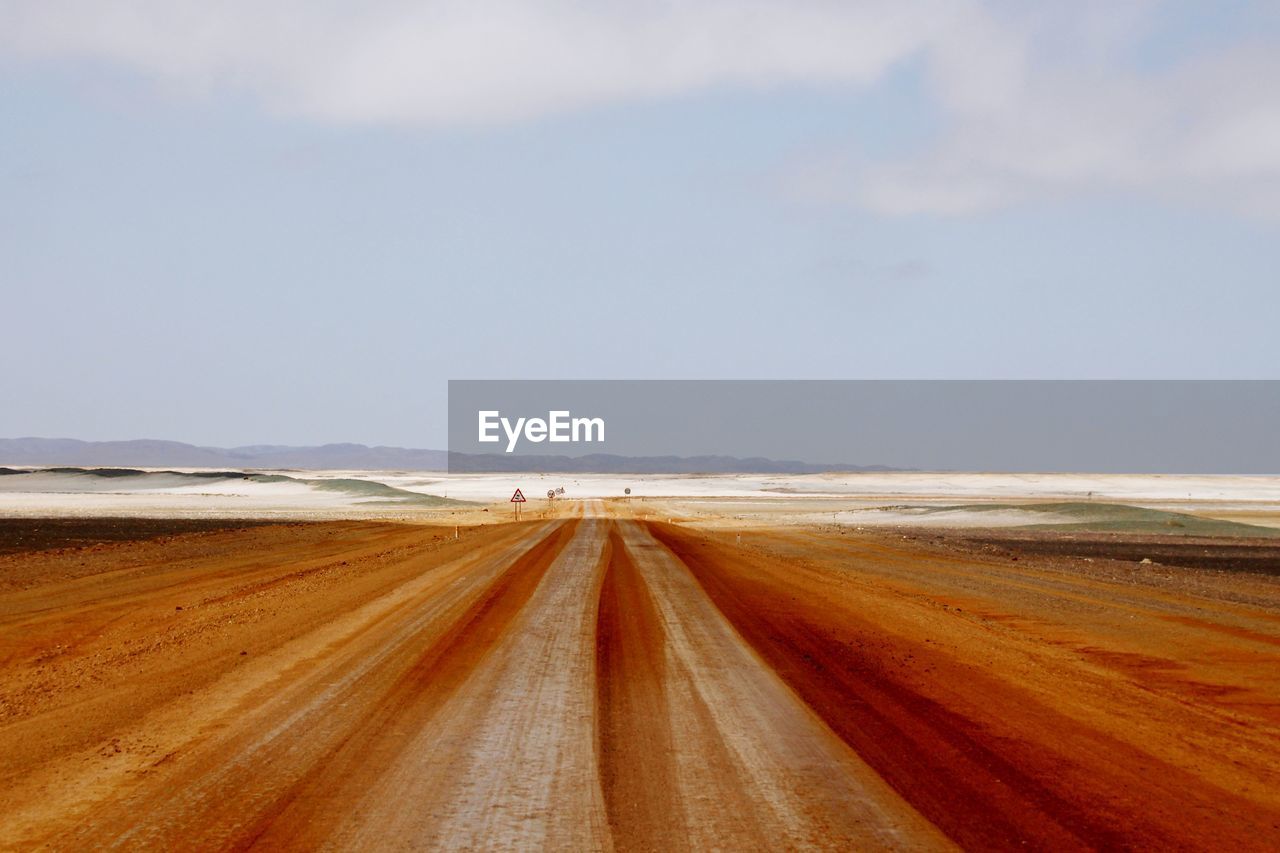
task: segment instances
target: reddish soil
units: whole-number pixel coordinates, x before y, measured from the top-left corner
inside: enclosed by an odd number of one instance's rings
[[[1260,741],[1273,757],[1278,746],[1274,606],[1247,611],[1169,595],[1158,581],[1136,595],[1132,589],[1109,591],[1083,572],[1042,573],[1007,556],[998,566],[958,559],[944,548],[849,537],[754,535],[749,548],[726,548],[728,535],[708,537],[667,525],[654,525],[655,535],[683,561],[744,637],[859,755],[937,826],[965,847],[1174,847],[1264,849],[1280,839],[1280,789],[1270,760],[1211,755],[1217,737],[1248,753]],[[1186,646],[1214,660],[1223,683],[1187,677]],[[1080,618],[1091,604],[1105,612],[1118,605],[1131,622],[1125,633],[1113,634],[1110,619]],[[1201,628],[1200,636],[1165,644],[1169,622]],[[1084,719],[1073,710],[1087,703],[1101,712]],[[1164,751],[1189,740],[1192,756]],[[1175,701],[1174,708],[1144,698],[1147,692]],[[1255,630],[1218,623],[1249,618]],[[1148,613],[1125,601],[1150,597]],[[1121,692],[1135,707],[1109,706]],[[1174,612],[1180,605],[1200,614],[1195,618]],[[1224,636],[1244,640],[1230,650]],[[1029,668],[1026,655],[1040,656]]]
[[[1128,551],[954,537],[803,529],[698,531],[687,527],[603,518],[589,505],[585,517],[462,529],[370,522],[275,524],[183,532],[113,521],[120,541],[0,556],[0,847],[246,849],[499,848],[652,850],[762,847],[836,849],[1054,848],[1277,849],[1280,826],[1280,580],[1264,573],[1136,563]],[[1224,542],[1224,560],[1263,559]]]

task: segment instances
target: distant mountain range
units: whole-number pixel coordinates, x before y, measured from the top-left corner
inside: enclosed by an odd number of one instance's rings
[[[383,470],[501,472],[506,471],[683,474],[688,473],[818,473],[828,471],[884,471],[893,469],[877,465],[818,465],[794,461],[718,456],[680,457],[634,457],[600,454],[578,457],[556,456],[454,455],[451,461],[448,451],[341,443],[310,447],[258,445],[229,448],[205,447],[172,441],[142,440],[87,442],[76,439],[24,438],[0,439],[0,465],[20,465],[93,467],[342,470]]]
[[[459,454],[450,454],[449,470],[456,472],[534,472],[636,474],[674,474],[783,473],[790,474],[861,471],[888,471],[897,469],[879,465],[814,464],[791,460],[776,460],[759,457],[746,458],[714,455],[685,457],[673,456],[636,457],[607,454],[591,454],[577,457],[524,454],[509,456],[501,454]]]
[[[89,442],[72,439],[27,438],[0,439],[0,465],[36,465],[134,467],[165,467],[382,470],[445,470],[449,459],[445,451],[341,443],[310,447],[259,445],[229,448],[203,447],[174,441],[140,440]]]

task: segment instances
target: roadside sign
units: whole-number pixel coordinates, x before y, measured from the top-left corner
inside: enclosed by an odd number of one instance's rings
[[[518,503],[526,502],[526,498],[524,497],[520,488],[517,488],[509,502]]]

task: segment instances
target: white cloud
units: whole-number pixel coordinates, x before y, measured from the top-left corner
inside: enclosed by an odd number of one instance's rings
[[[1245,43],[1160,70],[1142,70],[1130,56],[1143,22],[1128,5],[1077,7],[1074,16],[1048,15],[998,22],[985,15],[952,32],[927,53],[942,129],[921,152],[876,163],[852,161],[846,153],[804,167],[796,186],[809,193],[853,202],[880,213],[957,215],[1038,200],[1118,191],[1267,218],[1280,218],[1280,88],[1280,51]]]
[[[1145,28],[1162,13],[1156,1],[1029,4],[971,0],[524,0],[414,2],[319,0],[227,0],[0,0],[0,54],[21,59],[98,61],[129,68],[176,93],[245,92],[272,111],[324,121],[435,125],[511,122],[605,103],[652,99],[731,87],[764,88],[793,83],[869,87],[905,61],[919,60],[928,71],[928,91],[940,116],[936,135],[923,150],[877,162],[862,162],[849,152],[803,165],[793,183],[800,192],[850,202],[885,214],[961,214],[1046,198],[1118,190],[1280,218],[1280,52],[1274,44],[1237,45],[1156,71],[1142,70],[1131,57]]]
[[[276,110],[324,119],[406,123],[500,122],[552,113],[603,102],[674,95],[719,86],[768,86],[795,81],[867,84],[935,38],[963,11],[951,0],[666,0],[662,2],[586,2],[582,0],[444,0],[440,2],[322,2],[298,0],[211,3],[200,0],[31,0],[0,4],[0,48],[22,56],[90,58],[129,66],[169,86],[196,90],[225,86],[248,90]]]

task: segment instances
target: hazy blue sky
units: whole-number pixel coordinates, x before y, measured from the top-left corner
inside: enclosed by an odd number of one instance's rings
[[[0,436],[164,437],[207,444],[355,442],[442,446],[446,378],[1277,377],[1280,352],[1280,5],[1272,2],[737,2],[313,3],[0,1]]]

